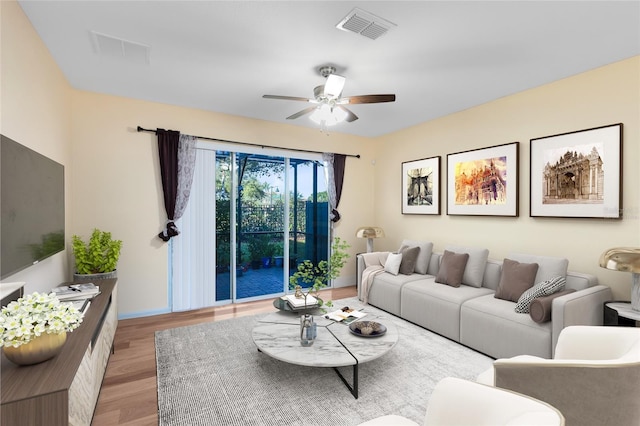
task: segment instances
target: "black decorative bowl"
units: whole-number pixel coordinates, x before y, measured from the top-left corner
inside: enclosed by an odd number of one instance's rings
[[[388,329],[384,325],[374,321],[357,321],[350,324],[349,327],[350,332],[358,336],[365,337],[378,337],[384,335]]]

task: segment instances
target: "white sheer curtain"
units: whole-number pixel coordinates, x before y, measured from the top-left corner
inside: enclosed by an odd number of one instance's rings
[[[196,158],[196,146],[197,138],[193,136],[180,134],[178,150],[178,189],[176,197],[176,203],[174,211],[174,219],[177,220],[182,216],[189,200],[195,168]]]
[[[180,237],[171,239],[170,293],[173,311],[191,310],[214,305],[215,301],[215,283],[216,277],[215,264],[216,255],[215,250],[216,239],[215,228],[215,181],[216,151],[200,149],[196,158],[195,167],[197,171],[194,175],[189,202],[184,211],[178,225],[181,231]]]

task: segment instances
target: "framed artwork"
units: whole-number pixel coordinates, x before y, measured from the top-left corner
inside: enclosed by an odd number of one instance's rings
[[[402,163],[402,214],[425,214],[440,215],[440,162],[441,156],[429,158]]]
[[[518,182],[519,142],[506,144],[451,154],[447,154],[447,215],[513,216],[518,217]]]
[[[622,215],[622,123],[532,139],[530,143],[530,217],[595,218],[621,219]]]

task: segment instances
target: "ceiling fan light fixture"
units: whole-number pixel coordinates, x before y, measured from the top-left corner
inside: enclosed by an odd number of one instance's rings
[[[347,118],[348,113],[341,108],[333,108],[327,104],[319,105],[315,110],[309,117],[312,121],[319,125],[324,126],[333,126],[343,121]]]
[[[326,97],[334,99],[339,97],[341,94],[345,84],[345,77],[336,74],[332,74],[327,77],[326,85],[325,83],[324,88],[324,94]]]

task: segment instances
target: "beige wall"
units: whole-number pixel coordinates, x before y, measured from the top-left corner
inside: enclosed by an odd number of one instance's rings
[[[373,168],[369,166],[372,156],[366,152],[371,144],[368,139],[332,133],[327,136],[319,131],[167,105],[78,91],[74,91],[72,104],[73,128],[72,136],[74,173],[72,177],[74,200],[74,231],[86,236],[94,226],[111,231],[113,236],[124,241],[121,259],[118,266],[120,315],[163,311],[168,307],[167,282],[168,278],[167,245],[156,236],[166,219],[164,209],[157,155],[156,136],[150,133],[138,133],[135,127],[175,129],[187,134],[278,146],[363,155],[362,159],[348,158],[344,189],[340,209],[344,218],[336,225],[335,233],[352,244],[351,252],[363,251],[365,243],[354,238],[355,231],[362,223],[373,220],[373,200],[369,193],[361,190],[362,183],[373,181]],[[343,272],[352,284],[355,274],[355,263],[353,255]]]
[[[164,221],[155,135],[135,132],[136,126],[173,128],[190,134],[287,147],[300,147],[315,150],[362,154],[361,160],[347,159],[346,183],[340,208],[343,218],[336,227],[336,234],[352,244],[351,254],[365,250],[365,242],[352,236],[359,225],[372,224],[383,226],[388,237],[375,242],[378,249],[396,249],[403,237],[432,239],[438,251],[449,243],[488,247],[493,258],[502,258],[512,251],[567,256],[572,270],[595,273],[603,283],[612,285],[618,298],[628,299],[630,276],[597,267],[598,255],[609,246],[640,246],[640,180],[637,166],[640,146],[640,58],[636,57],[376,139],[368,139],[332,133],[328,136],[318,131],[196,110],[72,90],[17,4],[8,0],[0,3],[2,46],[0,129],[2,133],[64,164],[67,181],[67,241],[73,233],[87,235],[93,227],[106,229],[125,242],[119,267],[120,315],[157,312],[167,309],[167,246],[156,237]],[[619,221],[528,218],[529,139],[619,122],[624,122],[624,219]],[[440,155],[446,168],[446,154],[512,142],[520,141],[520,217],[514,218],[447,216],[444,195],[442,216],[407,216],[400,213],[400,162]],[[45,290],[69,277],[68,250],[4,281],[26,280],[28,291]],[[342,283],[354,278],[353,258],[343,271]]]
[[[14,1],[1,1],[0,5],[1,21],[1,71],[0,90],[1,96],[0,133],[58,162],[65,166],[66,200],[66,229],[70,229],[72,221],[70,181],[71,168],[70,102],[71,90],[66,80],[19,6]],[[52,287],[68,279],[68,271],[67,250],[23,271],[9,277],[3,282],[26,281],[26,292],[39,291],[47,291]],[[71,234],[67,230],[67,239]]]
[[[386,230],[387,238],[379,243],[380,248],[396,249],[403,237],[411,236],[433,241],[436,250],[442,251],[447,243],[489,248],[491,258],[501,259],[512,252],[523,252],[542,255],[565,256],[570,260],[570,269],[595,274],[601,282],[612,286],[617,298],[628,300],[630,296],[630,274],[605,270],[598,266],[599,255],[607,248],[618,246],[640,246],[639,198],[640,190],[639,162],[640,135],[640,57],[636,57],[507,97],[379,138],[383,146],[376,155],[376,222]],[[529,218],[529,141],[533,138],[623,122],[623,220]],[[446,215],[446,166],[447,154],[508,143],[520,141],[519,218],[497,217],[451,216]],[[442,155],[442,216],[402,215],[400,210],[401,188],[401,162]]]

